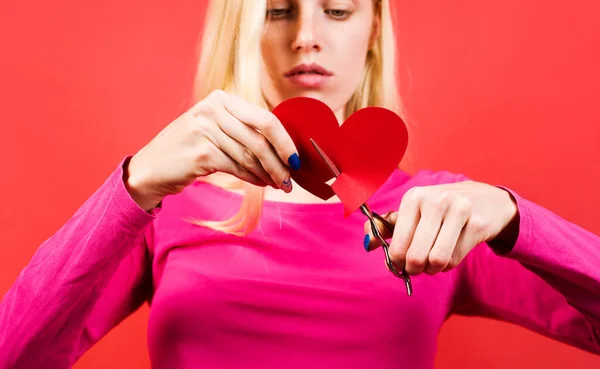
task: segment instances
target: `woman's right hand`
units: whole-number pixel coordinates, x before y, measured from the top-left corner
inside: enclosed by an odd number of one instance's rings
[[[277,117],[269,111],[235,96],[217,89],[171,123],[133,157],[127,167],[126,186],[135,201],[143,208],[148,211],[156,207],[165,196],[178,193],[193,182],[199,177],[218,172],[228,173],[255,185],[262,186],[269,185],[289,193],[292,189],[289,166],[297,170],[300,164],[295,145]]]

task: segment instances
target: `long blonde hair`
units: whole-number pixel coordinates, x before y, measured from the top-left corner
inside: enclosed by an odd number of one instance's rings
[[[198,70],[195,82],[195,98],[198,102],[215,89],[221,89],[239,96],[264,108],[269,107],[260,88],[259,72],[262,62],[260,44],[265,25],[267,0],[211,0],[206,17]],[[396,43],[389,0],[373,0],[377,15],[381,20],[380,34],[374,45],[368,52],[364,72],[358,87],[345,107],[345,118],[363,107],[372,106],[385,107],[401,115],[399,91],[397,87],[396,64]],[[211,180],[229,188],[244,185],[244,195],[240,210],[232,217],[222,221],[200,220],[191,221],[195,224],[235,235],[244,235],[255,229],[259,222],[264,196],[263,188],[239,181],[225,183],[223,179]]]

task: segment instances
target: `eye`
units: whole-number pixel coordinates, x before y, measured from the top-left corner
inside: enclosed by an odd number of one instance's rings
[[[291,13],[291,9],[289,8],[273,8],[267,10],[267,18],[271,20],[275,20],[282,19],[290,15]]]
[[[332,17],[336,19],[345,19],[350,15],[350,11],[341,9],[327,9],[325,12]]]

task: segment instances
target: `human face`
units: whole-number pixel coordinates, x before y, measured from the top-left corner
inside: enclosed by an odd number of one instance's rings
[[[328,105],[341,120],[345,106],[357,88],[362,77],[368,50],[373,44],[379,32],[379,18],[376,14],[373,0],[268,0],[266,19],[266,27],[261,43],[262,60],[261,87],[269,106],[273,108],[286,99],[299,96],[305,96],[319,99]]]

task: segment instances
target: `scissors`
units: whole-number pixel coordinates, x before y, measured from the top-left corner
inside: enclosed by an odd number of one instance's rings
[[[395,276],[404,280],[408,296],[412,296],[412,284],[409,276],[404,269],[399,273],[391,260],[389,254],[389,244],[383,237],[379,231],[375,221],[376,220],[382,223],[387,230],[393,233],[394,226],[378,214],[371,211],[367,204],[363,203],[360,207],[361,211],[369,220],[373,235],[378,239],[384,252],[387,269]],[[331,171],[335,178],[338,178],[341,172],[337,167],[315,141],[311,137],[310,141],[314,147]]]

